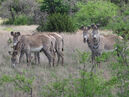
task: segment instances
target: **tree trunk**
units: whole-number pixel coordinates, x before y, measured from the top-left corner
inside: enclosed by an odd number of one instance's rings
[[[12,9],[12,6],[10,4],[10,11],[13,22],[14,22],[15,18],[15,16]]]

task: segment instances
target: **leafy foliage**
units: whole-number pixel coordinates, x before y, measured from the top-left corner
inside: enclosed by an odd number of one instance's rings
[[[43,87],[42,96],[47,97],[53,96],[56,97],[63,97],[61,96],[66,97],[100,97],[104,95],[106,96],[110,96],[111,97],[112,95],[109,89],[112,88],[104,83],[106,83],[106,81],[105,81],[101,78],[96,75],[92,75],[92,77],[90,73],[84,71],[80,71],[80,78],[70,79],[72,78],[68,79],[65,79],[61,81],[57,80],[58,81],[54,82],[53,83]]]
[[[38,3],[34,0],[6,0],[2,2],[0,9],[0,17],[4,18],[8,18],[9,20],[9,24],[14,24],[18,25],[18,23],[23,25],[24,24],[28,24],[29,21],[30,23],[30,17],[35,23],[35,19],[36,21],[39,17],[37,14],[41,13],[38,7],[39,7]],[[22,17],[22,21],[21,19]],[[17,23],[14,23],[15,22]]]
[[[111,0],[111,2],[121,7],[123,4],[127,4],[128,2],[128,0]]]
[[[114,33],[116,33],[121,36],[125,39],[129,39],[129,17],[127,16],[128,17],[122,16],[118,17],[116,17],[111,20],[108,26],[113,29]]]
[[[21,15],[17,17],[16,16],[15,20],[12,20],[11,18],[8,20],[4,22],[4,24],[8,24],[19,25],[24,25],[28,24],[28,25],[33,23],[32,19],[31,18],[24,15]]]
[[[69,2],[65,2],[62,0],[43,0],[41,7],[41,11],[44,11],[48,13],[49,14],[58,13],[62,13],[62,14],[70,12],[69,11],[70,7],[68,3]]]
[[[129,78],[128,74],[129,76],[129,70],[128,72],[129,68],[129,60],[128,62],[129,58],[129,49],[127,48],[127,44],[128,45],[126,41],[124,41],[124,42],[116,44],[116,45],[118,48],[119,55],[120,56],[116,57],[117,62],[112,62],[111,65],[112,67],[110,68],[113,68],[113,71],[112,71],[114,74],[116,82],[115,81],[114,86],[118,88],[119,90],[117,93],[118,97],[128,97],[129,95],[128,85],[129,86],[128,80],[129,82]]]
[[[16,90],[19,90],[25,92],[29,94],[31,94],[32,90],[32,85],[34,78],[30,78],[30,79],[25,77],[24,75],[16,74],[16,76],[14,77],[7,75],[3,75],[0,79],[0,84],[1,86],[8,83],[10,84],[13,83]]]
[[[117,11],[117,6],[109,2],[103,1],[99,0],[101,1],[89,1],[86,3],[80,3],[82,2],[77,3],[78,8],[80,8],[80,10],[75,14],[75,18],[77,22],[76,24],[80,29],[80,26],[84,25],[86,26],[92,24],[92,23],[96,23],[96,24],[98,23],[102,25],[103,26],[107,25],[109,20],[114,16],[116,15]]]
[[[73,20],[71,17],[65,14],[56,13],[54,14],[53,14],[49,16],[46,24],[43,24],[38,27],[38,30],[41,31],[53,31],[51,32],[56,31],[63,32],[61,31],[68,32],[74,32],[75,30],[75,28]]]

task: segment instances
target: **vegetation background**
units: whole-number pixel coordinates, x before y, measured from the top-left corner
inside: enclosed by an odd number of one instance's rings
[[[129,31],[129,0],[0,0],[0,37],[0,92],[0,97],[129,97],[129,51],[128,47]],[[65,56],[65,62],[64,66],[57,66],[52,68],[48,68],[46,64],[47,64],[46,58],[42,55],[41,59],[43,64],[38,65],[32,64],[32,67],[27,67],[25,63],[19,65],[16,70],[10,67],[10,56],[6,53],[11,49],[9,44],[7,44],[11,41],[7,39],[10,38],[10,31],[19,31],[23,34],[32,34],[33,31],[36,31],[37,28],[37,31],[46,33],[49,32],[58,32],[64,37],[65,43],[65,48],[64,52]],[[99,69],[97,63],[94,69],[95,72],[91,72],[92,65],[90,61],[90,53],[87,45],[82,43],[82,34],[80,30],[77,30],[82,26],[87,26],[93,24],[100,24],[101,33],[108,34],[111,30],[113,33],[123,37],[123,42],[118,42],[115,46],[119,47],[118,51],[111,52],[107,52],[103,53],[100,57],[96,58],[96,62],[98,62],[101,66]],[[117,57],[116,53],[121,54]]]

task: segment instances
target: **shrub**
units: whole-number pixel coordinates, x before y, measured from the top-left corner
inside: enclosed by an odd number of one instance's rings
[[[128,3],[128,0],[111,0],[111,2],[121,7],[122,5],[123,7],[123,5]]]
[[[109,20],[114,16],[116,15],[117,11],[117,6],[114,4],[109,2],[98,0],[100,1],[89,1],[86,3],[81,4],[83,3],[77,3],[78,8],[80,8],[80,10],[75,14],[75,18],[77,27],[79,27],[83,25],[87,25],[85,26],[92,24],[92,23],[96,23],[96,24],[98,23],[102,25],[103,26],[107,25]]]
[[[112,62],[110,66],[111,70],[112,70],[112,74],[115,76],[110,79],[108,83],[115,86],[115,89],[116,87],[118,91],[117,92],[117,96],[120,97],[128,97],[129,95],[129,88],[128,90],[129,82],[129,75],[128,77],[129,73],[129,55],[128,42],[124,40],[125,41],[118,41],[118,44],[117,42],[116,46],[118,50],[114,52],[117,53],[115,54],[119,53],[119,56],[115,57],[116,59],[116,61]],[[114,81],[113,83],[111,82]]]
[[[121,36],[125,39],[129,39],[129,17],[128,16],[124,17],[126,16],[117,16],[119,17],[115,17],[109,22],[108,27],[112,29],[114,32],[115,33],[116,33]]]
[[[61,31],[68,32],[74,32],[75,30],[75,28],[73,20],[71,17],[65,14],[64,14],[57,13],[53,14],[49,16],[48,17],[47,21],[44,25],[44,23],[42,24],[38,27],[38,31],[56,31],[63,32]]]
[[[126,5],[125,5],[120,8],[122,15],[126,16],[129,15],[129,4],[128,4]]]
[[[101,78],[96,75],[93,74],[92,77],[90,73],[83,71],[80,72],[80,76],[81,77],[72,79],[70,78],[71,79],[66,79],[54,82],[43,87],[43,90],[41,94],[44,97],[53,97],[51,96],[56,97],[102,97],[106,96],[104,97],[110,97],[108,96],[112,97],[112,94],[110,90],[112,88],[109,86],[105,84],[108,83]]]
[[[28,24],[28,25],[33,23],[31,18],[24,15],[21,15],[17,17],[16,16],[15,20],[12,20],[11,18],[8,20],[3,23],[5,24],[9,24],[20,25],[24,25]]]
[[[3,0],[3,1],[0,7],[0,17],[4,18],[8,18],[10,22],[9,24],[13,23],[12,22],[14,23],[15,21],[13,20],[17,19],[15,20],[19,22],[19,17],[21,20],[21,18],[25,20],[25,16],[32,17],[33,21],[37,23],[37,19],[39,21],[40,16],[41,18],[41,14],[40,10],[39,5],[36,1],[37,0]],[[21,15],[26,15],[24,16]],[[23,22],[22,24],[24,24]]]
[[[69,4],[67,3],[69,2],[63,2],[63,0],[43,0],[41,7],[41,11],[46,12],[49,14],[58,13],[68,13],[70,8]]]
[[[22,74],[17,74],[14,76],[6,75],[2,75],[0,79],[0,87],[7,84],[13,84],[13,86],[17,91],[21,91],[25,93],[28,93],[28,95],[31,95],[31,97],[32,97],[32,87],[33,85],[34,77],[32,78],[27,78],[24,74],[20,75]]]

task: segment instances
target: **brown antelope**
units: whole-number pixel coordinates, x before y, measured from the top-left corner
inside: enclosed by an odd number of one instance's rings
[[[54,43],[53,42],[55,50],[57,54],[58,60],[57,59],[57,63],[58,65],[61,57],[62,61],[63,62],[61,62],[63,66],[64,61],[64,57],[62,56],[64,56],[63,52],[64,46],[64,41],[62,36],[56,33],[48,33],[47,35],[52,38],[52,39]],[[42,33],[38,33],[38,35],[42,35]],[[35,34],[37,33],[33,34],[33,35],[37,35]],[[56,41],[54,39],[55,37]],[[38,56],[39,57],[39,53]],[[53,37],[54,37],[54,38],[53,39]],[[38,59],[39,59],[40,58],[38,58]]]
[[[59,61],[60,61],[60,56],[62,58],[62,65],[63,65],[63,60],[65,59],[63,57],[64,40],[63,40],[63,37],[60,35],[56,33],[50,33],[46,35],[49,35],[49,37],[51,37],[52,40],[53,40],[53,45],[54,45],[57,54],[57,57],[58,57],[58,61],[57,61],[57,64],[59,64]],[[15,46],[17,43],[18,42],[18,39],[21,39],[19,38],[20,37],[20,32],[11,32],[12,37],[13,36],[13,45]],[[35,53],[34,57],[35,56],[35,63],[37,63],[36,61],[37,61],[38,58],[38,64],[40,64],[40,56],[39,53]],[[40,35],[42,35],[42,33],[40,33]],[[33,35],[36,35],[36,34],[33,34]],[[56,39],[56,41],[55,40]],[[39,34],[39,33],[38,33]],[[55,38],[55,39],[54,38]],[[37,58],[36,58],[37,57]]]
[[[95,57],[96,56],[102,55],[101,54],[102,52],[106,50],[111,51],[114,49],[114,44],[116,43],[116,39],[122,40],[121,39],[119,36],[113,35],[105,35],[99,34],[97,25],[91,25],[91,28],[90,26],[86,27],[83,27],[83,40],[85,44],[87,41],[88,46],[90,49],[92,53],[92,63],[94,61]],[[89,32],[90,28],[94,29],[91,31],[93,32]]]
[[[63,52],[64,46],[64,41],[62,36],[56,33],[50,33],[48,34],[54,37],[55,37],[56,41],[55,49],[57,54],[58,60],[57,59],[57,63],[58,65],[61,57],[62,60],[62,66],[64,62],[64,57],[62,56],[64,56]]]
[[[11,54],[13,58],[10,58],[16,61],[16,55],[21,54],[19,60],[20,62],[20,58],[23,56],[24,52],[26,54],[28,63],[30,64],[31,58],[31,52],[35,52],[36,53],[42,51],[44,52],[47,57],[49,61],[49,63],[50,67],[53,63],[54,66],[54,58],[52,53],[50,52],[52,52],[54,48],[53,47],[52,39],[49,37],[47,36],[49,35],[31,35],[29,36],[23,35],[14,48],[14,50],[12,54]],[[17,62],[12,61],[14,66],[15,66],[15,63]]]
[[[50,39],[51,37],[52,46],[53,44],[53,49],[51,49],[51,53],[52,53],[54,57],[54,62],[55,60],[56,55],[55,57],[56,50],[55,49],[56,41],[55,37],[49,35]],[[34,52],[35,62],[36,64],[38,59],[38,64],[40,64],[40,52],[36,52],[35,54]],[[37,34],[39,35],[43,35],[45,34]],[[32,36],[37,35],[35,34],[33,34]],[[47,35],[45,33],[46,37]]]
[[[9,34],[11,34],[12,37],[13,35],[13,47],[15,47],[18,42],[21,38],[21,37],[26,36],[32,36],[30,35],[21,35],[20,32],[13,32],[13,31]],[[24,54],[25,53],[21,53],[19,61],[19,63],[21,63],[21,59]],[[36,59],[36,55],[38,58],[38,53],[34,53],[35,59],[35,64],[37,60]],[[38,59],[38,64],[39,62],[39,57]],[[11,55],[11,52],[10,53]]]
[[[14,48],[15,46],[21,38],[21,37],[26,36],[32,36],[30,35],[21,35],[20,32],[11,32],[11,36],[13,36],[13,44]],[[39,52],[35,52],[37,53],[34,53],[35,60],[35,64],[37,64],[37,58],[38,60],[38,64],[40,64],[40,59]],[[54,46],[55,44],[56,39],[52,36],[49,36],[52,40]],[[23,55],[23,52],[22,54],[19,61],[22,61],[21,60],[21,59]],[[37,34],[32,34],[35,35]],[[54,50],[53,52],[55,52]],[[21,62],[19,62],[19,63],[20,63]]]

